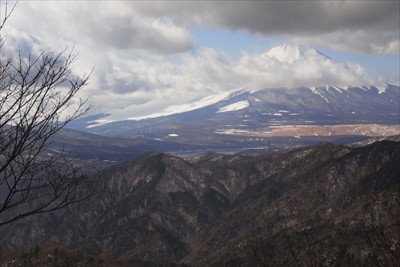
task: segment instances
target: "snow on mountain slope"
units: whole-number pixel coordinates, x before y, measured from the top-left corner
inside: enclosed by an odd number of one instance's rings
[[[326,97],[322,95],[320,91],[316,89],[318,88],[314,87],[310,87],[310,89],[314,94],[318,95],[322,98],[328,103],[329,103],[329,101]]]
[[[171,133],[179,134],[180,138],[186,134],[195,135],[204,130],[214,132],[219,129],[258,130],[264,131],[274,125],[315,125],[362,124],[366,123],[383,124],[399,124],[400,87],[391,85],[386,85],[379,88],[373,86],[357,87],[324,86],[316,87],[281,88],[267,88],[251,92],[247,91],[242,91],[215,97],[209,97],[199,102],[173,109],[174,113],[166,113],[162,116],[139,120],[130,120],[120,121],[108,124],[99,125],[89,130],[94,133],[115,136],[147,135],[152,134],[156,138],[161,138]]]
[[[109,112],[111,113],[104,118],[94,120],[87,123],[89,124],[88,128],[96,127],[102,125],[113,122],[117,121],[126,120],[138,121],[148,119],[160,117],[186,112],[198,109],[215,104],[223,100],[231,97],[244,91],[242,89],[236,90],[224,92],[215,95],[207,96],[196,101],[190,103],[178,105],[172,105],[159,112],[141,116],[128,116],[133,113],[130,108],[137,108],[129,106],[123,109],[115,110]]]
[[[240,101],[220,108],[219,109],[216,113],[220,113],[232,111],[235,111],[243,109],[249,107],[250,103],[246,100],[242,101]]]
[[[210,96],[199,101],[179,106],[172,106],[160,113],[147,116],[118,120],[115,114],[104,118],[99,116],[94,120],[79,120],[80,126],[73,129],[86,130],[94,133],[115,136],[124,136],[137,131],[142,133],[143,129],[149,128],[151,133],[160,131],[160,136],[164,136],[172,132],[162,130],[168,128],[178,134],[177,128],[194,130],[198,127],[210,129],[215,128],[220,129],[221,124],[239,129],[262,129],[274,125],[311,124],[321,125],[326,124],[350,124],[359,123],[399,124],[400,87],[391,85],[367,86],[360,87],[342,86],[300,87],[296,88],[269,88],[252,91],[243,90]],[[114,122],[108,124],[110,118],[115,118]]]
[[[314,49],[303,47],[305,46],[295,45],[284,44],[274,47],[266,53],[265,52],[264,57],[274,58],[280,62],[284,62],[287,63],[292,64],[296,62],[303,61],[318,60],[320,61],[331,60],[329,57],[318,51]]]
[[[178,73],[179,77],[171,76],[165,69],[155,70],[157,75],[169,78],[164,82],[169,87],[164,89],[162,83],[153,95],[146,91],[133,93],[130,97],[137,94],[138,100],[128,101],[128,98],[117,102],[120,104],[112,104],[113,108],[100,112],[106,115],[87,124],[91,127],[117,121],[130,120],[134,121],[160,117],[191,111],[212,105],[231,96],[232,92],[240,88],[253,92],[265,88],[283,88],[334,86],[338,88],[374,84],[368,76],[364,68],[360,65],[346,62],[337,62],[326,55],[310,47],[295,45],[285,44],[274,47],[265,53],[253,54],[244,54],[236,60],[224,58],[215,53],[209,51],[194,64],[187,62],[188,66],[182,66],[173,73]],[[169,82],[170,76],[175,78]]]

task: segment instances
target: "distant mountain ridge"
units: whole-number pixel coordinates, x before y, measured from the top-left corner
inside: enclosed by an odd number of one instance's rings
[[[95,114],[85,121],[88,124],[78,126],[84,128],[127,120],[141,120],[187,112],[203,108],[233,97],[235,95],[244,91],[253,92],[258,90],[279,88],[294,89],[300,87],[318,87],[325,86],[342,88],[351,87],[360,87],[360,85],[368,85],[383,88],[384,84],[378,85],[373,79],[369,78],[364,68],[358,64],[336,61],[325,54],[313,48],[302,45],[290,44],[280,44],[265,52],[255,55],[244,56],[232,66],[232,80],[237,81],[241,76],[242,68],[249,72],[254,72],[254,78],[248,78],[250,81],[239,81],[232,84],[221,86],[211,86],[212,90],[197,90],[192,96],[189,85],[185,103],[172,98],[170,103],[163,103],[156,108],[146,108],[136,103],[127,103],[114,109],[107,110],[100,114]],[[261,80],[252,84],[251,80]],[[269,78],[262,79],[263,75]],[[219,77],[223,80],[227,77]],[[280,78],[275,80],[275,76]],[[288,80],[293,81],[288,84]]]
[[[172,105],[156,113],[141,115],[130,112],[129,106],[73,121],[67,126],[75,129],[113,138],[126,139],[125,147],[120,148],[125,156],[121,157],[109,153],[112,158],[125,158],[154,151],[167,152],[178,154],[194,154],[209,151],[232,153],[252,151],[256,154],[318,143],[324,141],[343,144],[373,137],[384,137],[400,134],[400,86],[385,84],[378,86],[350,86],[342,85],[308,86],[289,88],[278,87],[249,90],[243,89],[231,91],[224,91],[178,105]],[[262,60],[256,64],[271,64],[289,69],[294,68],[303,69],[310,65],[325,68],[336,66],[332,75],[341,75],[347,71],[358,71],[344,63],[337,64],[329,57],[315,49],[296,45],[285,44],[272,48],[261,56]],[[95,151],[105,151],[97,144],[92,146],[93,142],[87,142]],[[315,77],[318,84],[318,74],[310,68],[309,77]],[[90,155],[96,156],[92,149],[86,148]],[[74,150],[78,150],[75,145]]]
[[[145,132],[149,133],[148,137],[162,139],[171,134],[176,134],[180,136],[186,136],[185,132],[196,129],[210,136],[214,135],[216,131],[223,129],[236,129],[246,131],[260,130],[267,131],[271,125],[327,125],[350,124],[387,124],[396,125],[400,124],[400,87],[392,85],[386,85],[382,87],[367,86],[363,87],[342,87],[334,86],[312,87],[303,87],[291,89],[283,88],[265,89],[252,92],[244,91],[230,95],[215,103],[188,111],[150,119],[120,121],[99,125],[95,127],[87,128],[92,123],[90,118],[79,121],[73,126],[79,129],[102,135],[118,137],[129,137],[141,135]]]

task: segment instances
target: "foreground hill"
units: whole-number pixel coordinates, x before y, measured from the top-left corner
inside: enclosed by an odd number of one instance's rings
[[[399,219],[400,215],[400,142],[386,140],[358,147],[341,146],[325,143],[284,153],[278,153],[253,157],[210,153],[188,158],[183,158],[162,154],[153,154],[134,161],[118,164],[101,171],[96,177],[105,187],[107,191],[93,197],[89,202],[77,204],[59,212],[37,216],[0,228],[0,245],[5,256],[7,250],[33,247],[38,244],[61,244],[65,247],[98,254],[107,252],[131,266],[148,266],[167,263],[200,266],[373,266],[379,265],[396,266],[400,261]]]

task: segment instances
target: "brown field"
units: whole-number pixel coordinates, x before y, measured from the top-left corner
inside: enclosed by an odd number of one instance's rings
[[[271,131],[247,131],[231,129],[229,130],[221,130],[216,133],[220,134],[249,136],[266,137],[291,136],[297,137],[306,136],[340,136],[355,135],[377,137],[391,136],[400,134],[400,125],[390,125],[368,124],[356,124],[354,125],[293,125],[271,126]]]

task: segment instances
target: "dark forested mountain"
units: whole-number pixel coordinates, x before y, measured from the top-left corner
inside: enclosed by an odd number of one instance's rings
[[[333,266],[397,266],[400,259],[399,221],[400,215],[400,141],[383,140],[366,145],[351,147],[326,143],[282,153],[274,153],[252,157],[248,156],[208,153],[186,158],[163,154],[152,154],[133,161],[117,164],[101,171],[94,177],[107,189],[87,202],[74,205],[55,213],[40,215],[0,228],[0,244],[3,256],[10,249],[60,244],[66,249],[75,249],[100,255],[110,255],[131,266],[150,266],[160,264],[186,264],[190,266]]]

